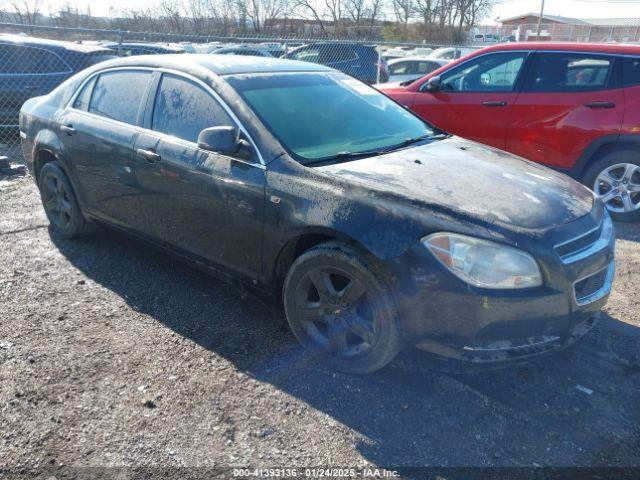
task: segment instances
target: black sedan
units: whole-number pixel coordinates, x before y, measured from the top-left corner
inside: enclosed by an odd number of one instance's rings
[[[414,345],[453,360],[483,363],[522,359],[569,345],[591,328],[609,293],[613,276],[614,240],[612,221],[592,192],[566,176],[494,149],[439,132],[374,89],[342,73],[311,63],[249,57],[205,55],[173,55],[112,60],[77,74],[47,96],[27,101],[21,112],[20,126],[27,163],[40,188],[43,204],[54,230],[69,239],[89,232],[95,223],[110,226],[148,240],[223,278],[242,283],[281,301],[293,333],[307,349],[339,370],[358,373],[372,372],[388,363],[404,345]]]

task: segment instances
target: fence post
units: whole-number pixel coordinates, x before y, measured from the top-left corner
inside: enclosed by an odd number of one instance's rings
[[[380,77],[382,64],[381,53],[379,47],[380,46],[376,46],[377,59],[378,59],[377,63],[376,76],[376,83],[379,84],[380,82]]]
[[[123,37],[123,33],[122,31],[118,31],[117,33],[118,51],[118,56],[121,57],[122,55],[122,49]]]

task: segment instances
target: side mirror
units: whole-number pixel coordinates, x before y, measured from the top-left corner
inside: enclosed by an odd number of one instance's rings
[[[251,156],[251,147],[249,143],[239,138],[239,132],[237,128],[232,126],[220,126],[207,128],[201,131],[198,136],[198,147],[201,149],[214,152],[233,157],[244,159],[249,159]]]
[[[441,80],[440,76],[436,76],[429,78],[424,89],[431,92],[436,92],[440,90],[441,86]]]

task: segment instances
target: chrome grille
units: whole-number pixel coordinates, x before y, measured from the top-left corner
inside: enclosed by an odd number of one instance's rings
[[[599,226],[583,234],[561,243],[553,247],[563,263],[568,264],[581,260],[602,250],[609,246],[613,238],[613,225],[610,217],[605,212],[605,216]]]
[[[583,251],[587,249],[600,238],[602,231],[602,223],[597,229],[593,230],[582,236],[560,245],[556,246],[556,250],[558,254],[563,260]]]

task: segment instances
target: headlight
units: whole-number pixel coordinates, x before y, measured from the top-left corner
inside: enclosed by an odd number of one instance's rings
[[[422,242],[436,258],[441,263],[462,280],[475,286],[484,288],[505,289],[513,289],[534,287],[542,285],[542,279],[539,267],[534,258],[528,253],[519,249],[494,242],[458,234],[450,233],[435,233],[423,238]]]

